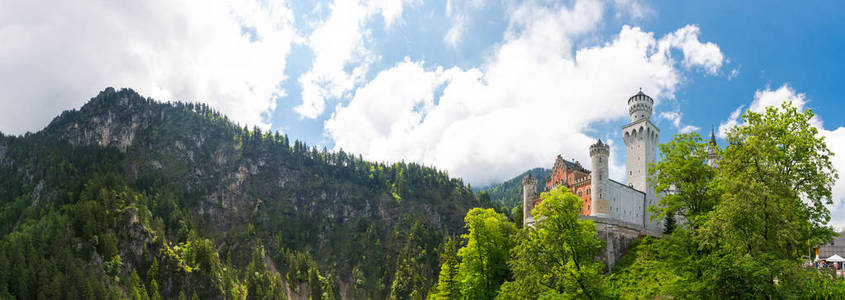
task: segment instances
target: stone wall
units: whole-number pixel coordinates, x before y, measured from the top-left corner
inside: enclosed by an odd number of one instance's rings
[[[643,219],[644,207],[646,195],[642,192],[610,179],[608,186],[608,191],[607,195],[610,205],[610,218],[616,220],[639,225],[644,227]]]
[[[586,219],[593,220],[596,226],[596,230],[599,237],[605,242],[605,246],[600,255],[601,260],[605,263],[606,268],[605,271],[611,270],[619,260],[627,251],[634,240],[641,236],[646,235],[657,237],[661,237],[661,233],[652,230],[648,230],[637,224],[633,224],[611,219],[588,216],[582,216],[581,219]]]

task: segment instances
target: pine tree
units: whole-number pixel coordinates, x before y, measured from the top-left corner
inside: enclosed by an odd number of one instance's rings
[[[431,298],[444,300],[453,299],[460,299],[460,294],[459,283],[457,280],[459,263],[457,253],[457,244],[455,240],[450,238],[444,245],[443,253],[441,254],[442,266],[440,270],[438,281],[433,294]]]

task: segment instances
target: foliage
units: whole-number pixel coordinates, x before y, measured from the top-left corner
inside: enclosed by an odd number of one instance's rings
[[[443,171],[413,163],[375,163],[342,151],[322,151],[281,134],[241,127],[205,104],[173,102],[161,103],[131,91],[107,89],[78,110],[64,112],[42,131],[21,136],[0,136],[0,263],[0,298],[194,298],[206,299],[285,298],[288,291],[317,298],[339,298],[339,279],[353,278],[348,293],[356,298],[387,298],[391,293],[425,295],[437,276],[437,255],[441,240],[461,232],[462,218],[470,207],[489,204],[473,194],[468,186]]]
[[[714,279],[727,283],[717,290],[720,295],[730,296],[754,293],[774,296],[778,294],[774,283],[788,278],[788,274],[794,270],[807,249],[831,238],[832,230],[821,225],[829,221],[829,213],[824,204],[830,204],[831,186],[836,177],[829,158],[831,154],[816,129],[809,123],[813,115],[811,111],[799,112],[789,103],[784,103],[780,108],[770,107],[762,115],[751,111],[742,117],[746,125],[733,128],[728,134],[729,144],[723,152],[718,180],[724,190],[723,199],[715,208],[710,219],[702,229],[702,244],[712,249],[712,261],[723,266],[744,266],[736,272],[716,272]]]
[[[824,204],[830,204],[831,187],[837,176],[830,161],[831,153],[812,122],[812,111],[799,111],[788,102],[779,107],[768,107],[764,113],[747,112],[743,117],[744,124],[728,131],[728,146],[719,153],[718,167],[712,169],[704,164],[707,145],[695,134],[677,135],[673,141],[660,146],[665,158],[655,168],[653,184],[663,191],[673,189],[654,210],[666,216],[677,213],[681,225],[659,241],[644,240],[634,247],[612,273],[609,285],[618,297],[644,298],[665,297],[688,298],[834,298],[843,296],[842,283],[815,270],[802,267],[802,257],[807,249],[830,240],[834,233],[827,223],[830,214]],[[654,278],[645,283],[641,278]]]
[[[479,193],[483,191],[488,194],[492,202],[507,207],[521,206],[523,199],[523,190],[522,179],[529,174],[542,181],[545,178],[550,175],[551,169],[535,168],[518,175],[511,179],[499,184],[480,189]],[[536,192],[541,193],[544,188],[544,184],[538,184]]]
[[[428,298],[440,300],[459,299],[461,298],[459,286],[460,284],[458,276],[459,262],[457,251],[457,244],[456,240],[450,238],[445,242],[441,256],[441,260],[442,262],[438,279],[434,292]]]
[[[458,268],[458,276],[460,283],[460,293],[463,297],[471,299],[493,299],[501,284],[511,277],[507,264],[509,253],[514,244],[512,236],[516,230],[515,226],[505,216],[490,209],[473,208],[467,214],[465,220],[468,233],[461,235],[466,244],[458,252],[461,262]]]
[[[710,146],[696,132],[677,134],[673,140],[659,146],[662,159],[649,170],[651,183],[657,191],[665,191],[660,201],[659,206],[648,208],[654,212],[653,218],[658,220],[669,217],[679,217],[685,220],[685,225],[692,228],[696,228],[703,224],[706,213],[712,210],[718,200],[719,192],[714,180],[717,171],[705,164]]]
[[[580,298],[596,299],[604,297],[601,284],[604,264],[596,259],[603,246],[597,235],[595,226],[591,220],[583,220],[579,218],[583,201],[563,186],[542,194],[542,201],[531,213],[538,217],[534,228],[525,228],[519,243],[512,251],[513,255],[509,265],[513,271],[515,280],[505,283],[501,289],[500,298],[509,299],[561,298],[565,299]]]

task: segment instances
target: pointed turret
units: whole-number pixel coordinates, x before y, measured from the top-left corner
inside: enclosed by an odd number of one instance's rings
[[[717,144],[715,135],[714,130],[714,129],[711,125],[711,131],[710,144],[714,146],[718,145]]]
[[[711,133],[710,142],[708,146],[707,165],[711,167],[716,167],[717,165],[718,155],[717,150],[718,146],[716,141],[715,132],[714,128],[711,125]]]

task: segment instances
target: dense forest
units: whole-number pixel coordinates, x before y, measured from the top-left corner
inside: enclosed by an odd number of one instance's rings
[[[437,278],[443,242],[465,231],[462,219],[471,207],[493,207],[486,199],[477,198],[460,179],[451,178],[446,172],[414,163],[376,163],[348,153],[311,147],[284,135],[241,127],[204,104],[154,101],[128,89],[117,91],[109,87],[78,110],[65,111],[40,132],[0,138],[0,298],[77,299],[157,299],[374,298],[420,298],[426,296]]]
[[[491,185],[490,187],[481,188],[479,192],[486,192],[492,202],[502,205],[504,207],[511,208],[522,205],[523,197],[523,193],[522,178],[530,174],[539,181],[544,183],[545,178],[550,175],[551,170],[543,168],[534,168],[500,184]],[[539,184],[537,187],[537,194],[543,192],[544,184]]]

